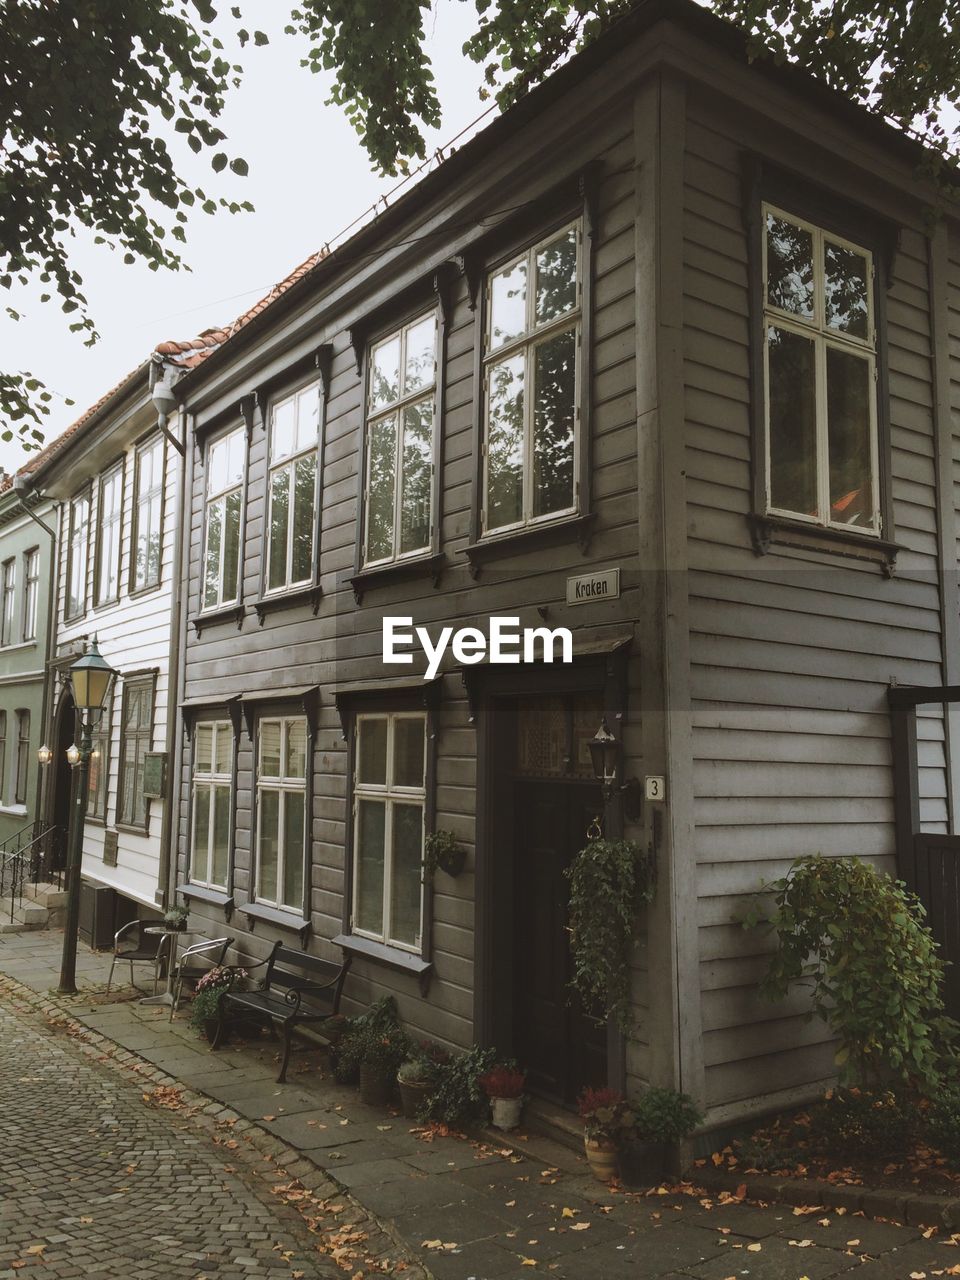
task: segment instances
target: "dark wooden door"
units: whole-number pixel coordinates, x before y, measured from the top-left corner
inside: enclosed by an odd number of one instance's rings
[[[599,789],[569,781],[518,781],[516,800],[514,935],[514,1048],[517,1058],[528,1070],[528,1088],[556,1102],[570,1104],[584,1085],[606,1083],[606,1027],[584,1013],[570,985],[572,966],[568,931],[568,882],[563,872],[584,843],[587,826],[598,811]]]

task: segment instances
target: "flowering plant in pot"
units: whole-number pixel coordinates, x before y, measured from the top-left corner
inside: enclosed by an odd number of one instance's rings
[[[163,917],[163,922],[167,929],[174,931],[185,931],[186,929],[189,913],[186,907],[179,905],[174,905],[165,911]]]
[[[642,1093],[633,1106],[635,1121],[631,1134],[621,1153],[624,1175],[629,1181],[650,1186],[659,1181],[667,1172],[667,1163],[671,1150],[694,1130],[704,1117],[690,1097],[668,1088],[650,1087]]]
[[[401,1065],[397,1074],[397,1079],[404,1117],[417,1119],[427,1099],[436,1084],[441,1068],[449,1062],[450,1055],[443,1047],[428,1040],[422,1040]]]
[[[206,1034],[208,1040],[212,1042],[219,1019],[220,998],[223,993],[232,989],[241,981],[249,976],[246,970],[231,966],[216,966],[201,976],[197,982],[190,1010],[190,1025]]]
[[[519,1126],[524,1099],[523,1093],[526,1075],[512,1059],[503,1062],[499,1062],[479,1077],[480,1086],[489,1099],[491,1104],[493,1126],[499,1129],[509,1131]]]
[[[592,1172],[602,1182],[618,1176],[620,1147],[633,1131],[635,1124],[635,1114],[622,1093],[610,1088],[588,1088],[582,1091],[577,1103],[579,1115],[584,1120],[584,1137],[585,1153]]]
[[[362,1030],[353,1047],[359,1061],[359,1077],[360,1099],[369,1106],[384,1106],[389,1102],[392,1086],[400,1066],[407,1056],[409,1048],[409,1039],[400,1028],[382,1028],[370,1027]]]
[[[451,877],[459,876],[465,867],[466,852],[453,833],[444,829],[440,829],[427,835],[424,844],[423,868],[425,881],[431,880],[438,869]]]

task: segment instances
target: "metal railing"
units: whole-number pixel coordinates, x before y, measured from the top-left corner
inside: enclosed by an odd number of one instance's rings
[[[21,907],[26,886],[30,884],[53,883],[58,889],[62,887],[62,874],[58,852],[59,827],[50,825],[28,839],[24,838],[27,831],[35,829],[31,824],[0,844],[0,899],[3,903],[4,914],[9,913],[9,922],[13,922],[16,910]]]

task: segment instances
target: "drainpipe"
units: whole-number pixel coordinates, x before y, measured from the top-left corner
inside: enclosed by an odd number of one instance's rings
[[[60,566],[56,531],[37,515],[26,503],[26,496],[36,490],[28,475],[19,474],[14,476],[12,486],[19,508],[50,537],[51,560],[48,589],[46,649],[40,718],[41,744],[48,739],[48,718],[51,690],[51,662],[54,655],[54,646],[56,630],[56,607],[58,596]],[[37,765],[35,825],[40,821],[41,808],[44,800],[44,787],[45,775],[44,766]],[[60,519],[61,505],[55,504],[56,519]]]

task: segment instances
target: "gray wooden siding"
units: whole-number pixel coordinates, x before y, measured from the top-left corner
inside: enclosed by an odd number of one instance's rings
[[[833,1050],[823,1025],[805,1021],[802,996],[773,1005],[759,1000],[755,986],[764,969],[768,940],[738,924],[753,894],[803,854],[857,854],[893,870],[894,831],[886,689],[889,682],[939,684],[941,659],[925,241],[918,231],[905,230],[887,303],[895,538],[902,548],[894,578],[887,580],[876,568],[826,554],[780,548],[756,558],[745,518],[751,507],[747,278],[747,246],[741,211],[740,142],[717,114],[691,94],[685,174],[685,332],[687,496],[696,840],[699,874],[702,1008],[707,1101],[715,1116],[734,1116],[764,1099],[786,1102],[831,1075]],[[921,792],[924,829],[947,829],[943,723],[938,714],[921,718]],[[804,158],[790,155],[791,167],[802,167]]]

